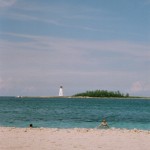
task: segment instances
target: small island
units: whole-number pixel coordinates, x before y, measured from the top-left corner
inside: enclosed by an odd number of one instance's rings
[[[119,91],[114,91],[100,90],[97,90],[93,91],[87,91],[83,93],[78,93],[72,96],[75,97],[110,97],[125,98],[129,98],[130,97],[128,93],[126,94],[124,94]]]

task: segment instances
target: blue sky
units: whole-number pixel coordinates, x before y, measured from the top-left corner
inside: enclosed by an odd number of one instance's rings
[[[12,95],[41,96],[57,96],[60,84],[64,86],[64,95],[72,95],[79,92],[83,92],[89,90],[94,90],[98,89],[115,91],[118,90],[124,93],[129,93],[130,95],[145,96],[150,96],[150,0],[65,0],[0,0],[0,95],[4,95],[8,96]]]

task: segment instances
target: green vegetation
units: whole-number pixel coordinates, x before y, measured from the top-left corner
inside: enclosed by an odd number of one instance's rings
[[[79,97],[77,96],[88,97],[116,97],[120,98],[124,97],[125,98],[129,97],[129,96],[128,92],[127,94],[120,93],[120,91],[113,91],[101,90],[98,90],[94,91],[87,91],[83,93],[78,93],[72,96]]]

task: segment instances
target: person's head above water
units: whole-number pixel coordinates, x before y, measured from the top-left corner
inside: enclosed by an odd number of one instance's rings
[[[33,125],[31,124],[28,126],[33,127]]]

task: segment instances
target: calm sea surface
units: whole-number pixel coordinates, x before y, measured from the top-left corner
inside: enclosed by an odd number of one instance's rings
[[[96,128],[104,117],[106,119],[110,127],[118,128],[122,128],[133,129],[135,128],[139,129],[150,130],[150,100],[142,99],[100,99],[92,98],[88,99],[62,98],[27,98],[5,97],[0,97],[0,126],[21,127],[27,127],[31,123],[37,127],[72,128]]]

